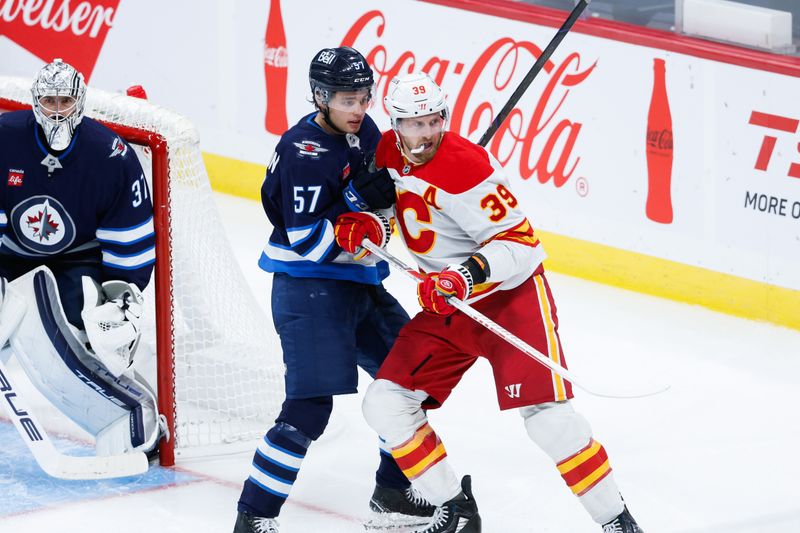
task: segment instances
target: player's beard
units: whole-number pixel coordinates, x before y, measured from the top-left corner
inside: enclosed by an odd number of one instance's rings
[[[401,142],[403,149],[403,153],[407,160],[414,164],[419,165],[429,162],[436,154],[443,138],[444,130],[436,136],[433,136],[429,139],[422,138],[413,148],[409,146],[405,139],[401,138]]]

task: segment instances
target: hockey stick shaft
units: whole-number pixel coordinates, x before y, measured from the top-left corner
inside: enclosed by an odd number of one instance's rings
[[[595,396],[609,398],[634,398],[650,396],[665,391],[668,387],[661,386],[656,388],[631,391],[603,390],[599,387],[585,385],[581,380],[576,379],[573,373],[540,352],[521,339],[475,309],[465,302],[451,296],[447,302],[458,310],[522,352],[586,392]],[[368,239],[364,239],[362,246],[394,267],[416,282],[420,282],[424,276],[384,249],[373,243]]]
[[[481,146],[485,147],[506,119],[514,107],[556,49],[590,2],[592,0],[580,0],[570,13],[568,17],[526,75],[505,105],[497,115],[478,143]]]

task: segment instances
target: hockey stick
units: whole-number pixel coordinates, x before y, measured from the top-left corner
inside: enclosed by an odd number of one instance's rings
[[[0,358],[0,393],[4,396],[0,400],[6,412],[42,470],[52,477],[73,480],[103,479],[129,476],[141,474],[147,471],[149,466],[148,459],[144,453],[138,452],[109,456],[73,456],[63,454],[56,449],[44,428],[30,409],[23,404],[19,389],[12,383],[6,366]]]
[[[511,96],[508,101],[495,118],[478,143],[481,146],[485,147],[502,124],[521,97],[541,70],[550,57],[588,5],[591,0],[580,0],[571,12],[565,21]]]
[[[25,406],[19,390],[12,382],[6,366],[0,356],[0,402],[36,461],[45,473],[53,477],[74,480],[99,479],[122,477],[141,474],[147,471],[149,463],[145,454],[141,452],[129,453],[112,456],[72,456],[63,454],[57,450],[41,424],[29,407]],[[3,317],[3,322],[0,333],[0,347],[4,346],[8,337],[24,315],[24,306],[14,306],[12,315],[8,312]],[[6,292],[6,281],[0,277],[0,305],[8,305],[3,298],[14,298],[13,294]]]
[[[669,385],[660,386],[646,389],[621,391],[616,389],[605,389],[601,386],[589,386],[576,379],[573,373],[540,352],[515,335],[459,299],[450,296],[448,303],[499,337],[560,376],[586,392],[595,396],[609,398],[638,398],[658,394],[667,390]],[[368,239],[364,239],[362,246],[369,251],[384,260],[415,281],[420,282],[424,276]]]

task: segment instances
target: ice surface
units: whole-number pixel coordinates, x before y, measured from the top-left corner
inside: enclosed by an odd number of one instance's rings
[[[633,400],[598,399],[576,391],[575,407],[591,421],[596,438],[606,446],[618,483],[635,517],[648,533],[795,533],[800,531],[800,462],[795,455],[800,435],[800,332],[714,313],[710,311],[551,273],[548,277],[558,305],[561,337],[572,372],[615,383],[653,375],[673,385],[669,392],[655,397]],[[174,471],[158,473],[162,480],[131,479],[124,490],[104,482],[56,483],[39,474],[8,423],[0,423],[4,453],[0,458],[0,533],[46,532],[75,533],[109,532],[216,533],[232,531],[238,495],[250,461],[250,453],[186,461]],[[446,444],[451,462],[459,472],[471,474],[486,533],[596,533],[600,532],[565,486],[549,459],[528,440],[518,413],[498,412],[488,365],[481,361],[467,374],[445,407],[431,414],[432,423]],[[311,449],[280,520],[282,533],[361,532],[378,460],[376,438],[360,416],[360,395],[337,397],[329,430]],[[266,307],[270,276],[258,270],[256,263],[269,228],[258,203],[217,194],[235,252],[260,302]],[[386,285],[411,311],[417,308],[412,283],[394,273]],[[63,499],[63,492],[77,492],[81,498]],[[403,250],[393,245],[391,250],[400,256]]]

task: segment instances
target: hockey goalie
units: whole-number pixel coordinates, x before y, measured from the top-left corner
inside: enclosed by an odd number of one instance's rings
[[[86,87],[81,74],[58,58],[38,72],[32,87],[32,110],[0,114],[0,168],[9,169],[9,180],[0,180],[0,368],[0,388],[4,393],[4,406],[33,451],[47,439],[39,426],[32,432],[29,411],[4,366],[13,355],[33,385],[58,410],[95,438],[96,461],[85,457],[85,476],[77,465],[71,472],[60,471],[52,447],[36,459],[48,473],[62,477],[109,477],[129,474],[148,467],[144,454],[155,449],[160,434],[156,395],[134,365],[141,334],[140,322],[144,302],[142,291],[150,279],[155,259],[152,201],[140,162],[128,144],[98,122],[83,116]],[[138,457],[136,462],[99,459],[126,455]],[[115,471],[114,464],[130,466]],[[52,461],[49,470],[42,460]]]

